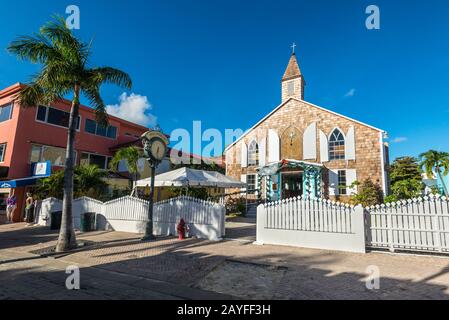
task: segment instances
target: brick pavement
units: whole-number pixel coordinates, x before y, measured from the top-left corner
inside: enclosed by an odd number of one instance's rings
[[[204,277],[220,269],[225,261],[234,260],[259,264],[284,267],[288,269],[270,291],[268,297],[276,299],[449,299],[449,257],[403,255],[375,252],[359,254],[267,245],[259,246],[243,241],[228,241],[214,242],[196,239],[182,241],[172,238],[160,238],[153,242],[141,242],[138,235],[116,232],[96,232],[79,236],[79,238],[102,242],[102,246],[56,258],[37,259],[27,252],[53,244],[57,235],[44,228],[25,228],[21,225],[0,226],[0,260],[10,260],[16,257],[19,261],[0,264],[0,297],[66,298],[68,293],[63,288],[61,297],[55,287],[61,288],[61,281],[66,278],[63,269],[70,264],[79,265],[87,287],[77,298],[112,298],[127,299],[136,298],[161,299],[171,298],[226,297],[239,292],[238,297],[244,298],[246,281],[239,281],[238,275],[233,275],[235,292],[226,292],[225,288],[218,287],[213,290],[227,295],[221,296],[197,288]],[[380,290],[367,290],[365,284],[367,267],[373,265],[380,269]],[[33,283],[31,292],[27,287],[26,282]],[[263,292],[259,297],[267,297],[267,292]]]

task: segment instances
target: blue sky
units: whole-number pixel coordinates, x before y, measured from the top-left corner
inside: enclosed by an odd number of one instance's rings
[[[92,64],[115,66],[128,72],[133,77],[133,89],[125,93],[121,88],[105,86],[102,92],[105,102],[110,105],[137,104],[135,117],[149,124],[157,121],[166,133],[178,128],[191,129],[193,120],[201,120],[203,129],[249,128],[280,103],[280,81],[290,55],[292,41],[298,45],[297,56],[306,81],[305,100],[389,131],[392,158],[403,155],[416,155],[431,148],[449,151],[449,1],[361,1],[356,0],[334,1],[254,1],[185,0],[181,1],[66,1],[36,0],[23,2],[0,0],[2,12],[10,12],[9,18],[0,20],[0,88],[18,82],[26,82],[38,67],[21,62],[8,54],[4,48],[17,36],[34,32],[55,13],[64,15],[66,7],[71,4],[79,6],[81,13],[81,29],[75,33],[87,42],[94,37]],[[381,12],[381,30],[367,30],[365,26],[365,8],[372,3],[378,5]]]

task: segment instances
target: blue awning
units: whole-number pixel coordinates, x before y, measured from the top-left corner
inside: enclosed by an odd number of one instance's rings
[[[0,188],[13,188],[25,186],[35,185],[38,179],[41,179],[46,177],[44,176],[31,176],[33,177],[22,178],[13,180],[5,181],[0,181]]]

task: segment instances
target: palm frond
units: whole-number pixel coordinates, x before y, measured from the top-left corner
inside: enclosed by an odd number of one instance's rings
[[[66,25],[65,19],[60,16],[54,16],[54,20],[49,22],[40,28],[40,33],[50,40],[58,48],[60,53],[65,57],[75,61],[78,64],[84,65],[84,63],[87,59],[89,52],[87,45],[80,41],[74,36],[72,32]]]
[[[83,92],[85,96],[89,99],[90,104],[95,110],[96,120],[99,125],[105,128],[108,124],[108,115],[106,111],[106,107],[100,95],[99,88],[95,86],[91,86],[89,87],[83,87]]]
[[[94,68],[87,71],[91,74],[91,80],[98,84],[107,83],[114,84],[124,88],[131,89],[132,85],[132,81],[129,75],[121,70],[110,67],[100,67],[98,68]]]
[[[35,107],[40,104],[46,104],[48,100],[48,97],[46,97],[46,92],[40,86],[35,83],[30,83],[25,87],[21,89],[15,98],[18,100],[19,104],[23,107]]]
[[[117,172],[120,161],[125,161],[127,165],[129,173],[134,174],[138,173],[137,163],[139,159],[142,155],[142,152],[138,148],[134,146],[129,146],[131,147],[127,147],[119,149],[111,160],[110,163],[110,169]]]
[[[22,60],[28,60],[33,63],[45,63],[48,61],[54,60],[61,59],[60,54],[44,36],[40,34],[36,34],[35,36],[22,36],[10,43],[8,47],[7,46],[7,51],[18,56]]]

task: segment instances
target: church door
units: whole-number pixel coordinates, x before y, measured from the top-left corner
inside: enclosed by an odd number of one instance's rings
[[[282,190],[281,188],[282,199],[285,199],[293,197],[301,196],[303,193],[303,176],[302,172],[289,172],[287,173],[282,173],[282,185],[281,183]]]

